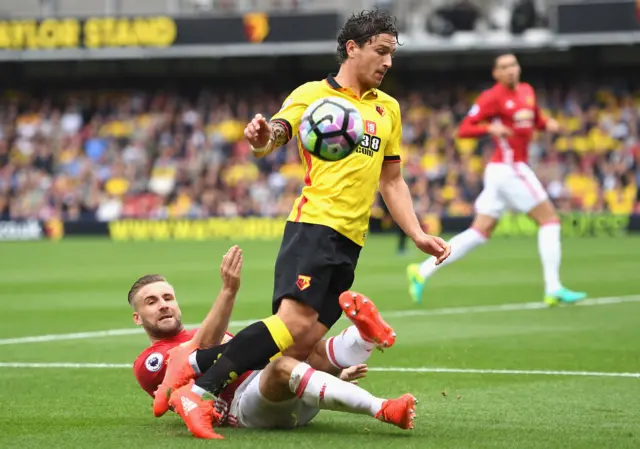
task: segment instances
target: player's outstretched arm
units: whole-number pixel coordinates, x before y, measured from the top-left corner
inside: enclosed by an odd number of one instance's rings
[[[246,126],[244,132],[245,137],[250,144],[253,152],[256,157],[260,158],[265,156],[281,146],[286,144],[290,139],[290,132],[287,128],[287,124],[279,120],[275,120],[268,122],[261,114],[257,114]]]
[[[380,179],[380,192],[394,220],[413,241],[420,250],[437,258],[436,264],[442,263],[449,255],[451,251],[449,245],[440,238],[435,236],[431,236],[423,232],[413,207],[413,201],[408,187],[402,175],[400,164],[394,163],[385,163],[383,166]]]
[[[254,154],[257,158],[261,158],[289,142],[297,132],[303,113],[309,105],[310,99],[315,98],[313,93],[317,91],[317,86],[313,83],[307,83],[294,90],[287,98],[282,105],[281,109],[268,121],[261,114],[257,114],[246,127],[244,133],[246,139],[251,145]]]
[[[223,340],[228,327],[231,314],[234,306],[236,295],[240,286],[241,269],[243,264],[242,251],[236,244],[224,255],[220,268],[220,275],[222,279],[222,286],[218,295],[211,309],[191,342],[196,344],[200,348],[206,348],[219,345]]]

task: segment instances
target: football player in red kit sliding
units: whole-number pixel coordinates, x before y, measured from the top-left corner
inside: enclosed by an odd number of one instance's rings
[[[546,191],[528,164],[528,148],[535,130],[557,132],[560,126],[554,119],[545,117],[538,106],[534,90],[530,84],[520,82],[521,69],[514,54],[504,54],[496,57],[493,72],[496,84],[481,94],[459,127],[458,136],[462,138],[475,138],[488,134],[493,138],[494,153],[484,172],[484,188],[475,203],[476,216],[470,228],[452,238],[450,244],[452,249],[451,256],[440,265],[436,265],[433,257],[420,264],[411,264],[407,269],[410,285],[410,292],[414,301],[420,303],[425,283],[440,268],[460,259],[473,249],[487,242],[500,218],[507,209],[515,210],[528,215],[539,224],[538,247],[542,265],[545,288],[544,300],[549,306],[561,303],[573,303],[586,297],[585,293],[572,291],[562,285],[559,274],[561,258],[560,221]]]
[[[266,365],[241,375],[221,392],[214,403],[193,392],[193,380],[212,366],[225,348],[225,343],[234,337],[226,331],[240,283],[242,251],[234,245],[225,256],[221,266],[222,288],[212,308],[199,329],[185,330],[181,322],[181,314],[173,288],[161,275],[146,275],[137,280],[130,289],[128,299],[134,310],[133,316],[136,324],[143,326],[152,344],[140,354],[134,364],[134,373],[139,384],[154,400],[153,409],[156,416],[161,416],[171,407],[182,417],[190,431],[198,438],[222,439],[213,429],[213,425],[256,428],[292,428],[306,425],[323,409],[364,414],[405,429],[413,428],[416,400],[409,393],[391,401],[378,398],[350,382],[366,375],[367,368],[364,364],[375,346],[391,347],[396,339],[393,330],[385,323],[370,300],[358,293],[346,292],[341,295],[340,304],[354,324],[339,335],[318,343],[307,361],[302,362],[286,356],[275,357]]]

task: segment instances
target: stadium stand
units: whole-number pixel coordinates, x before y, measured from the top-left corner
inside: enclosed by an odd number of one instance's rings
[[[277,111],[283,95],[263,96],[250,104],[233,94],[217,96],[204,92],[194,98],[173,93],[139,91],[122,93],[68,94],[59,98],[27,96],[16,92],[6,93],[0,102],[0,220],[25,218],[104,221],[125,217],[179,218],[216,216],[287,215],[303,181],[304,171],[294,143],[263,160],[255,161],[242,137],[244,124],[255,111]],[[540,135],[531,147],[531,163],[561,211],[609,211],[622,214],[639,213],[640,145],[638,138],[638,112],[640,97],[605,88],[591,91],[538,91],[544,110],[560,120],[565,132],[554,138]],[[478,93],[453,89],[446,92],[412,91],[400,97],[404,118],[404,172],[412,187],[417,212],[455,216],[471,216],[473,202],[482,187],[482,169],[492,149],[489,141],[455,139],[455,128]]]

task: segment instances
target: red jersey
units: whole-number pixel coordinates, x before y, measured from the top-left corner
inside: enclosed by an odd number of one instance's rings
[[[166,370],[166,365],[168,352],[173,348],[192,339],[195,335],[198,329],[185,330],[175,336],[170,338],[159,341],[144,350],[136,359],[133,366],[135,377],[139,384],[152,398],[156,389],[163,381]],[[237,387],[235,384],[247,377],[250,372],[242,376],[233,384],[230,384],[221,394],[222,397],[225,393],[233,395]],[[233,335],[227,332],[227,337],[233,337]]]
[[[528,149],[534,130],[545,130],[546,122],[538,106],[535,93],[530,84],[520,83],[512,90],[497,82],[493,87],[483,92],[462,122],[458,131],[458,136],[462,138],[469,138],[480,137],[488,132],[488,122],[499,122],[514,131],[511,136],[500,138],[492,137],[495,149],[491,162],[501,163],[528,162]]]
[[[166,370],[166,364],[168,352],[173,348],[192,339],[196,335],[197,329],[188,330],[184,329],[174,337],[158,341],[143,351],[136,359],[133,366],[135,377],[139,384],[152,398],[156,389],[162,383]]]

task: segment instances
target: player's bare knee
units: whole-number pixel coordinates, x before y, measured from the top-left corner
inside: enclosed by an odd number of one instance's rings
[[[307,359],[311,352],[306,345],[295,345],[287,349],[284,354],[285,355],[299,361],[303,361]]]
[[[295,343],[301,340],[313,329],[318,317],[318,313],[309,306],[292,299],[284,298],[281,303],[278,310],[277,315],[283,322],[292,336]]]
[[[319,371],[322,371],[336,376],[340,373],[341,369],[337,368],[330,362],[326,347],[327,343],[327,340],[323,338],[316,344],[306,360],[306,362],[313,368]]]
[[[559,218],[553,205],[548,199],[535,207],[527,214],[540,226],[546,225],[560,222]]]
[[[267,365],[260,376],[260,382],[259,386],[261,395],[270,402],[278,402],[287,400],[294,396],[291,391],[289,386],[290,382],[291,374],[296,366],[301,363],[289,357],[283,356],[274,360]]]
[[[284,382],[288,382],[289,379],[293,370],[293,369],[301,362],[293,358],[287,356],[283,356],[276,359],[270,363],[272,374],[277,377],[279,381]]]
[[[283,355],[288,356],[300,361],[306,361],[312,354],[320,341],[328,331],[327,327],[317,321],[310,331],[306,332],[304,336],[295,341],[294,345],[286,350]]]

